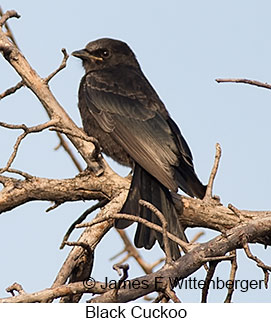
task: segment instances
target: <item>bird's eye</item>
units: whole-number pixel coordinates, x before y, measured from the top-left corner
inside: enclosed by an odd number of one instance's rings
[[[104,49],[102,50],[101,51],[101,57],[106,58],[107,58],[111,55],[110,54],[109,50],[105,49]]]

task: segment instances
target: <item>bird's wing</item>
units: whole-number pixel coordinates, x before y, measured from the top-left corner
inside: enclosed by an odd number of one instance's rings
[[[85,80],[82,86],[87,106],[91,114],[95,118],[102,130],[110,134],[125,150],[137,163],[169,189],[174,191],[178,188],[174,178],[174,171],[171,166],[178,166],[179,162],[178,158],[179,152],[173,137],[171,129],[167,122],[160,112],[157,101],[146,97],[146,94],[140,88],[149,87],[147,82],[137,74],[133,75],[125,75],[126,85],[122,84],[120,80],[114,83],[114,77],[109,72],[103,71],[92,73],[85,75]],[[126,71],[128,74],[133,72]]]

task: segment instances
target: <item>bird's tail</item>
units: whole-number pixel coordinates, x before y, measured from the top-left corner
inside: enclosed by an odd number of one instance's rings
[[[186,242],[187,240],[182,227],[169,190],[165,187],[151,175],[147,172],[139,165],[135,164],[134,173],[129,193],[125,203],[120,212],[129,214],[138,215],[142,218],[161,226],[161,223],[159,219],[155,214],[145,207],[139,204],[140,199],[147,201],[154,205],[164,215],[168,225],[168,231]],[[135,246],[139,248],[143,247],[146,249],[151,249],[157,239],[162,249],[164,249],[164,246],[162,234],[145,226],[144,224],[138,223],[135,239]],[[169,241],[171,251],[171,254],[174,260],[178,259],[180,255],[178,244],[170,240]],[[116,228],[123,229],[132,224],[132,222],[124,219],[119,219],[114,223]]]

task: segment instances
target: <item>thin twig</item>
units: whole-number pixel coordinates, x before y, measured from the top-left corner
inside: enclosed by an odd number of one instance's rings
[[[202,260],[205,262],[221,261],[229,260],[231,260],[235,257],[233,255],[229,255],[227,256],[221,256],[211,257],[207,257]]]
[[[20,294],[18,295],[22,295],[26,293],[25,292],[22,286],[23,285],[19,285],[21,284],[14,282],[16,283],[14,283],[10,286],[6,288],[6,292],[11,293],[13,297],[14,296],[15,296],[14,290],[15,291],[16,291]]]
[[[95,149],[96,149],[100,150],[100,146],[98,140],[95,138],[87,135],[86,133],[82,134],[83,135],[73,133],[73,131],[69,129],[65,129],[57,127],[50,127],[49,131],[54,131],[79,138],[85,141],[93,143],[95,145]]]
[[[161,233],[163,233],[163,229],[159,226],[151,222],[137,216],[132,215],[128,214],[119,213],[117,214],[112,214],[103,216],[95,219],[90,222],[86,223],[83,223],[76,226],[78,228],[89,227],[102,222],[107,221],[111,219],[126,219],[131,221],[140,223],[147,226],[148,227]],[[168,232],[167,235],[170,239],[180,245],[185,252],[187,252],[190,246],[191,245],[187,243],[172,234]]]
[[[10,168],[6,171],[8,172],[20,175],[26,179],[28,180],[34,178],[32,177],[35,177],[30,174],[23,171],[11,168]],[[0,171],[1,173],[1,168]]]
[[[47,85],[51,79],[59,72],[66,67],[66,64],[69,57],[65,48],[61,48],[63,49],[61,50],[63,54],[63,56],[64,56],[60,65],[55,71],[50,74],[45,79],[44,77],[44,81]]]
[[[67,141],[65,140],[61,134],[57,132],[57,135],[60,141],[58,147],[55,148],[55,150],[62,146],[73,162],[79,172],[82,172],[83,170],[83,169],[79,162],[76,158],[69,146]]]
[[[6,24],[7,20],[14,17],[15,18],[20,18],[20,15],[14,10],[10,10],[5,13],[0,15],[2,16],[0,20],[0,27],[3,27],[4,24]]]
[[[73,246],[77,246],[81,247],[87,251],[89,255],[90,255],[93,251],[90,246],[86,243],[78,241],[76,242],[63,241],[64,244],[70,246],[75,247]]]
[[[118,263],[122,263],[126,261],[129,257],[133,257],[145,273],[148,274],[152,273],[154,267],[155,267],[165,260],[163,259],[165,258],[161,258],[151,264],[146,263],[138,251],[131,242],[126,233],[124,230],[120,230],[116,229],[122,239],[125,246],[123,250],[117,254],[110,258],[110,260],[112,260],[124,253],[127,252],[127,255]]]
[[[51,288],[47,288],[38,292],[21,294],[13,297],[3,298],[0,299],[0,303],[28,303],[47,302],[54,299],[71,295],[86,293],[95,294],[101,294],[105,292],[104,286],[104,282],[96,281],[95,286],[91,287],[85,280],[77,282],[55,286]]]
[[[256,262],[258,267],[259,267],[263,270],[265,279],[264,279],[266,290],[268,287],[269,273],[271,270],[271,266],[268,266],[263,263],[260,259],[252,254],[249,247],[247,241],[243,242],[243,247],[246,254],[248,258],[249,258]]]
[[[174,291],[170,286],[170,284],[168,284],[164,291],[165,295],[175,303],[181,303],[181,300],[179,299]]]
[[[220,83],[242,83],[251,85],[268,89],[270,90],[271,88],[271,84],[261,82],[254,80],[245,79],[241,78],[219,78],[215,80],[217,81],[215,82]]]
[[[57,120],[52,119],[42,124],[27,128],[24,124],[20,125],[13,125],[1,122],[0,121],[0,126],[5,127],[11,129],[22,129],[24,132],[19,136],[18,137],[13,148],[13,151],[5,167],[1,169],[0,174],[5,172],[9,169],[15,158],[17,154],[18,150],[19,147],[23,139],[30,133],[40,132],[56,124]]]
[[[139,204],[147,208],[157,216],[161,222],[163,231],[162,230],[164,249],[166,257],[166,263],[168,264],[172,263],[172,258],[167,232],[168,234],[167,227],[168,225],[166,220],[163,214],[152,204],[148,202],[143,200],[139,200]]]
[[[207,297],[209,289],[210,283],[215,272],[216,267],[219,262],[220,261],[210,261],[209,267],[207,272],[205,280],[203,289],[202,290],[202,294],[201,303],[206,303],[207,301]]]
[[[209,179],[207,186],[205,195],[204,200],[211,200],[212,198],[212,193],[214,180],[217,173],[218,168],[220,159],[221,157],[221,147],[219,143],[217,143],[216,146],[216,151],[214,163]]]
[[[67,245],[67,241],[72,232],[76,227],[76,225],[77,225],[81,223],[85,220],[87,216],[96,210],[104,206],[108,203],[108,201],[107,199],[103,199],[96,204],[89,208],[85,211],[83,213],[77,220],[73,222],[65,234],[63,238],[62,242],[60,246],[60,249],[63,249],[65,245],[66,243]]]
[[[241,211],[230,203],[229,202],[228,207],[239,219],[241,223],[242,222],[244,218],[244,216]]]
[[[95,148],[92,152],[91,155],[92,158],[96,160],[98,157],[101,151],[101,148],[99,143],[97,139],[93,137],[89,136],[85,133],[81,135],[76,134],[72,131],[69,129],[65,129],[57,127],[52,127],[48,130],[53,131],[55,131],[59,133],[63,133],[66,135],[76,137],[81,139],[85,141],[93,143],[93,144]]]
[[[55,201],[52,206],[48,207],[50,208],[47,208],[45,212],[47,212],[47,213],[55,209],[64,203],[65,202],[59,201]]]
[[[5,97],[14,93],[19,89],[24,86],[24,82],[22,81],[19,82],[14,86],[6,90],[2,93],[0,95],[0,100],[1,100]]]
[[[199,238],[205,234],[204,231],[201,231],[196,234],[195,235],[190,241],[190,243],[195,243]]]
[[[115,264],[114,266],[113,264],[113,269],[117,271],[118,275],[122,277],[119,279],[118,286],[118,290],[121,286],[121,285],[128,277],[129,264]],[[121,275],[121,270],[123,271],[122,276]]]
[[[14,36],[10,28],[8,23],[6,22],[8,21],[5,22],[6,34],[9,38],[14,44],[17,48],[19,48]],[[4,16],[2,15],[4,14],[2,9],[0,5],[0,16]]]
[[[114,266],[113,264],[113,269],[117,271],[120,277],[121,275],[121,270],[123,270],[123,274],[121,278],[119,280],[115,288],[112,292],[113,293],[112,295],[115,300],[117,297],[118,292],[121,286],[125,281],[128,277],[129,264],[115,264]]]
[[[99,144],[96,138],[89,136],[88,135],[84,133],[85,134],[74,134],[73,131],[69,129],[65,129],[57,127],[52,126],[49,130],[59,132],[64,134],[73,136],[81,139],[85,141],[91,142],[98,145]]]
[[[234,250],[230,252],[234,257],[231,261],[231,269],[229,281],[234,282],[237,270],[237,255],[236,250]],[[234,291],[234,285],[233,283],[231,284],[230,284],[228,288],[228,292],[226,297],[224,303],[231,303],[232,296]]]

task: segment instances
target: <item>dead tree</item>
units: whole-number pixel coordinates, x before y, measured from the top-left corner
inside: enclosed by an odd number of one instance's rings
[[[197,227],[213,229],[218,232],[217,237],[205,243],[185,242],[167,232],[163,214],[144,201],[139,202],[157,214],[161,221],[161,227],[135,216],[118,213],[126,198],[131,179],[121,177],[112,170],[100,154],[99,145],[95,138],[87,136],[71,119],[50,91],[49,82],[58,72],[65,68],[68,57],[66,50],[62,49],[64,57],[58,69],[45,78],[41,78],[29,64],[17,46],[7,23],[10,18],[20,18],[16,11],[9,11],[1,14],[0,25],[0,50],[6,60],[22,78],[20,82],[0,95],[0,100],[14,93],[22,87],[27,87],[38,98],[48,115],[50,121],[30,127],[23,124],[9,124],[1,121],[0,126],[12,130],[19,129],[23,132],[18,136],[11,155],[6,164],[0,170],[0,182],[3,186],[0,195],[0,214],[33,200],[54,202],[49,211],[68,201],[98,200],[97,204],[83,214],[70,228],[63,240],[62,246],[69,245],[73,247],[50,288],[31,294],[26,293],[20,285],[16,283],[6,289],[11,293],[11,297],[0,299],[0,302],[50,302],[57,298],[62,302],[78,302],[83,294],[90,293],[90,302],[128,302],[156,291],[158,295],[154,302],[172,301],[180,302],[175,293],[171,278],[174,277],[180,280],[188,277],[202,266],[206,268],[205,286],[202,290],[202,302],[206,302],[210,281],[214,275],[217,264],[222,261],[231,261],[230,280],[234,280],[237,267],[236,250],[243,248],[248,258],[252,259],[263,270],[265,286],[267,286],[271,268],[251,253],[248,243],[257,243],[267,246],[271,244],[271,212],[260,212],[239,210],[231,204],[226,207],[221,204],[218,197],[213,196],[212,189],[221,154],[221,147],[217,144],[214,165],[210,175],[206,196],[203,200],[194,199],[174,194],[173,199],[177,208],[181,198],[183,205],[180,218],[183,227]],[[151,266],[143,260],[126,235],[124,231],[118,231],[124,242],[126,255],[122,262],[115,265],[114,269],[122,276],[114,288],[104,288],[102,283],[89,280],[93,265],[95,248],[103,237],[113,227],[114,219],[123,218],[142,223],[163,234],[165,249],[165,258]],[[77,166],[79,173],[76,177],[61,180],[37,177],[12,167],[13,162],[17,155],[20,144],[28,134],[47,130],[56,132],[62,145]],[[123,263],[130,257],[134,257],[144,272],[145,276],[129,278],[129,267]],[[183,256],[173,263],[167,248],[169,238],[176,241],[184,252]],[[85,161],[87,169],[82,171],[74,156],[69,149],[65,137],[68,139]],[[79,227],[86,227],[77,242],[69,242],[68,237],[72,230]],[[270,85],[248,80],[228,80],[218,79],[217,82],[242,82],[271,89]],[[100,209],[98,214],[91,222],[82,223],[87,215],[95,209]],[[230,302],[234,288],[230,285],[224,302]],[[145,288],[122,288],[126,284],[140,286]],[[165,262],[161,269],[154,271],[154,265]],[[19,175],[22,179],[14,178],[13,174]],[[159,284],[156,277],[160,277]]]

